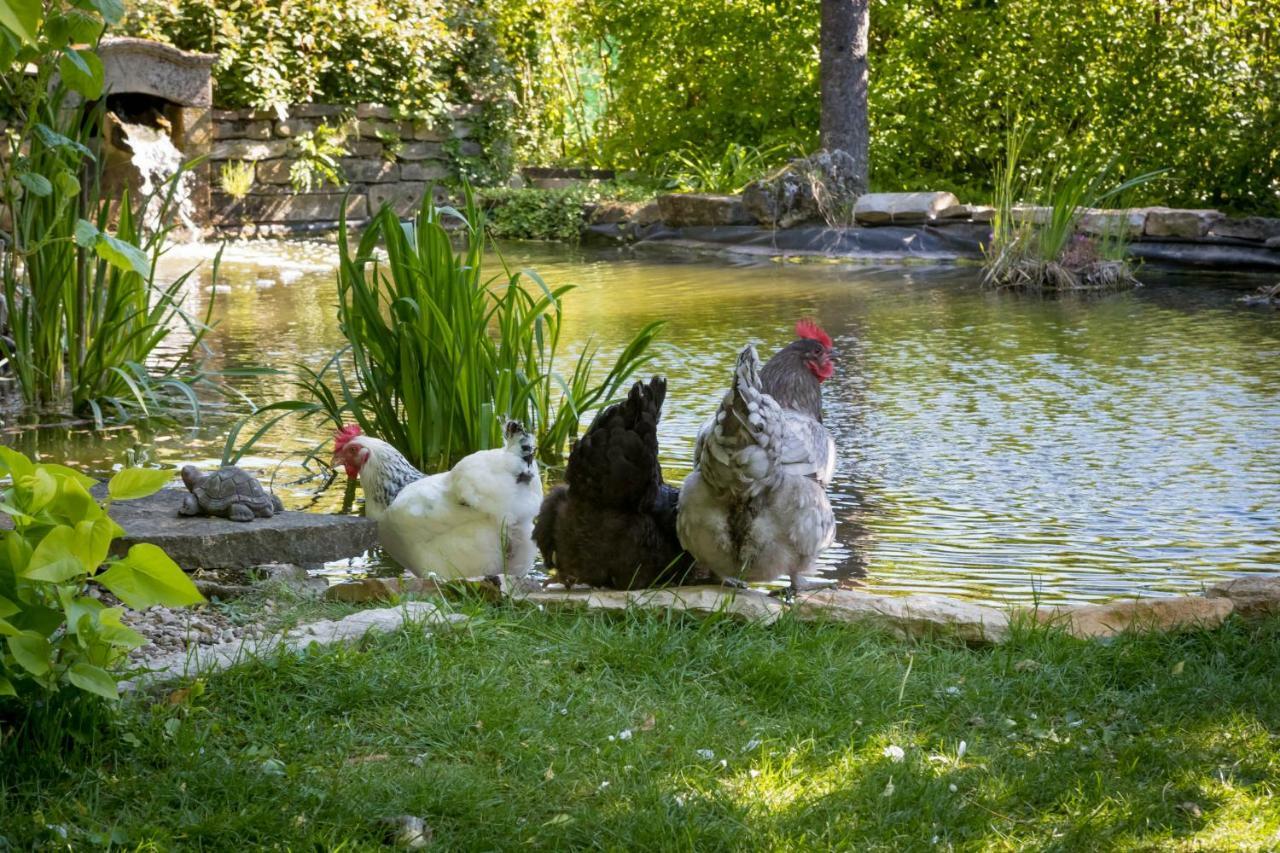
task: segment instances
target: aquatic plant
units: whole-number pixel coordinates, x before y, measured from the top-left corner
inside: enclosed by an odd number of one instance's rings
[[[255,181],[255,166],[252,162],[238,161],[229,161],[221,165],[219,177],[221,190],[235,200],[240,200],[247,196]]]
[[[1100,163],[1081,153],[1064,153],[1051,165],[1042,160],[1029,166],[1022,159],[1032,126],[1014,121],[1007,136],[1004,159],[996,167],[992,236],[985,248],[984,284],[993,287],[1039,289],[1056,291],[1121,288],[1138,284],[1126,254],[1128,238],[1125,211],[1095,211],[1100,225],[1092,235],[1081,232],[1082,216],[1162,174],[1164,170],[1142,174],[1116,184],[1108,183],[1115,162]],[[1039,202],[1039,209],[1019,207],[1019,202],[1029,197]]]
[[[129,650],[143,645],[146,639],[121,623],[123,607],[110,607],[88,593],[91,584],[110,592],[128,607],[140,610],[156,605],[180,607],[205,601],[190,579],[158,546],[134,544],[123,559],[108,556],[112,542],[125,532],[109,515],[110,501],[144,497],[161,489],[173,476],[168,470],[127,468],[116,473],[108,483],[108,498],[102,505],[88,491],[97,481],[60,465],[35,463],[19,452],[0,445],[0,474],[10,479],[0,496],[0,512],[10,518],[13,528],[0,533],[0,546],[7,557],[0,565],[0,633],[5,639],[5,653],[0,655],[0,710],[10,698],[31,706],[68,687],[111,700],[117,697],[116,675]]]
[[[487,242],[485,216],[468,189],[465,211],[435,206],[428,192],[414,221],[402,223],[390,206],[383,206],[354,245],[344,218],[339,229],[338,315],[347,344],[318,371],[300,365],[296,384],[303,397],[268,405],[240,423],[229,433],[223,459],[236,460],[279,422],[291,416],[321,416],[337,424],[356,421],[366,433],[388,441],[421,469],[441,469],[466,453],[501,445],[503,425],[508,417],[520,420],[537,435],[539,457],[546,463],[561,459],[583,416],[613,399],[633,374],[651,360],[650,348],[663,323],[652,321],[639,330],[601,377],[596,344],[589,342],[563,373],[561,369],[564,299],[573,286],[550,287],[532,270],[485,277],[483,253]],[[248,422],[266,419],[243,445],[236,445]],[[455,254],[448,222],[457,228],[462,248]]]
[[[143,234],[140,213],[158,200],[161,212],[172,206],[180,174],[156,189],[154,197],[106,199],[101,186],[101,166],[89,146],[93,129],[103,124],[102,106],[85,106],[101,98],[103,83],[102,63],[89,48],[72,48],[71,43],[96,42],[104,20],[81,9],[53,4],[20,40],[21,49],[7,54],[2,85],[12,117],[0,153],[0,208],[9,214],[0,234],[0,281],[9,322],[0,340],[0,365],[11,373],[24,403],[40,411],[71,411],[102,423],[110,412],[122,418],[188,406],[199,415],[193,384],[210,381],[197,365],[206,323],[185,313],[180,298],[186,275],[164,288],[153,283],[153,269],[167,233],[163,228]],[[155,356],[172,329],[186,328],[188,345],[161,360]],[[24,79],[23,68],[35,70]]]

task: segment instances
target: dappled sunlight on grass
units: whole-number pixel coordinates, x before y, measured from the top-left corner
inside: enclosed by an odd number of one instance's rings
[[[1075,641],[1041,629],[1019,631],[1011,643],[978,651],[943,642],[907,643],[870,629],[784,620],[770,627],[660,613],[559,614],[474,602],[471,623],[438,635],[413,629],[352,647],[272,660],[211,677],[199,692],[167,693],[127,705],[121,729],[55,763],[7,754],[0,776],[0,824],[12,844],[40,840],[60,826],[75,838],[118,829],[132,842],[228,849],[264,845],[365,847],[379,842],[379,817],[420,814],[448,849],[593,847],[663,849],[818,848],[1097,849],[1168,847],[1265,848],[1279,842],[1280,818],[1270,801],[1279,756],[1272,733],[1280,716],[1280,624],[1230,625],[1213,634],[1120,638],[1109,644]]]

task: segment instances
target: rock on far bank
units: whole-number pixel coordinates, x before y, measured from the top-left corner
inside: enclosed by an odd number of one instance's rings
[[[1212,599],[1227,599],[1234,605],[1234,611],[1244,618],[1254,618],[1280,613],[1280,576],[1256,576],[1254,577],[1241,577],[1214,585],[1207,590],[1206,595]]]
[[[755,220],[747,211],[740,197],[733,195],[693,193],[672,193],[658,196],[657,203],[663,222],[672,227],[693,227],[747,225],[754,224]]]
[[[934,222],[942,212],[958,205],[959,201],[955,195],[949,192],[914,192],[910,193],[872,193],[861,196],[854,207],[854,220],[861,225],[876,225]]]
[[[1235,610],[1232,600],[1225,597],[1176,596],[1167,598],[1127,599],[1100,605],[1062,606],[1027,608],[1023,611],[1037,622],[1061,628],[1073,636],[1081,638],[1109,638],[1127,631],[1173,631],[1216,628]]]

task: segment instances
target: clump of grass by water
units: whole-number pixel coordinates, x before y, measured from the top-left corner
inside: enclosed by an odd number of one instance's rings
[[[992,239],[984,249],[985,261],[984,284],[993,287],[1053,291],[1108,290],[1138,285],[1127,251],[1127,222],[1123,210],[1098,212],[1099,227],[1090,235],[1079,227],[1086,212],[1116,201],[1133,189],[1163,173],[1163,169],[1112,184],[1114,162],[1099,164],[1082,155],[1067,156],[1052,166],[1043,161],[1029,168],[1023,159],[1031,127],[1015,124],[1006,141],[1005,158],[996,169]],[[1018,207],[1027,199],[1038,203],[1039,210]],[[1037,188],[1032,175],[1043,181]]]
[[[235,200],[240,200],[247,196],[255,183],[255,164],[247,161],[228,161],[221,166],[219,174],[219,180],[222,191]]]
[[[235,460],[283,418],[321,416],[332,422],[356,421],[367,434],[389,441],[416,465],[431,471],[446,467],[462,455],[500,445],[505,420],[518,418],[537,435],[539,458],[548,463],[562,458],[584,415],[613,400],[633,375],[652,359],[650,349],[663,323],[644,324],[607,368],[599,366],[597,345],[590,343],[564,369],[561,337],[565,300],[573,285],[548,286],[533,270],[485,275],[486,217],[468,190],[466,211],[436,206],[428,193],[415,220],[403,224],[389,206],[376,214],[356,243],[351,243],[345,219],[339,230],[338,310],[340,326],[349,343],[319,371],[298,367],[301,398],[265,406],[252,417],[266,420],[243,445],[236,446],[245,421],[229,433],[224,457]],[[454,253],[454,233],[461,239],[461,250]]]
[[[426,820],[440,849],[1270,849],[1280,825],[1271,791],[1280,753],[1272,733],[1280,719],[1280,620],[1187,634],[1122,636],[1107,644],[1074,640],[1044,629],[1022,629],[1006,644],[977,651],[943,641],[910,642],[862,626],[782,620],[771,626],[653,611],[556,613],[513,604],[480,604],[464,626],[432,632],[414,628],[359,644],[273,658],[127,701],[114,724],[54,742],[7,729],[0,735],[0,833],[15,850],[51,844],[77,848],[110,839],[130,849],[371,849],[382,843],[382,818],[411,814]]]
[[[762,177],[769,169],[795,151],[792,145],[776,145],[762,148],[731,142],[717,155],[708,153],[696,148],[687,148],[670,154],[667,178],[672,187],[680,191],[712,193],[738,193],[748,184]]]

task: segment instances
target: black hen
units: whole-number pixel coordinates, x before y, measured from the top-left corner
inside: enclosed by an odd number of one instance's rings
[[[546,564],[567,587],[575,583],[623,589],[636,589],[684,579],[693,561],[681,548],[675,528],[679,489],[664,483],[658,459],[657,427],[666,390],[665,378],[654,377],[647,383],[636,382],[625,401],[604,408],[571,450],[564,484],[553,489],[543,501],[533,535]]]

